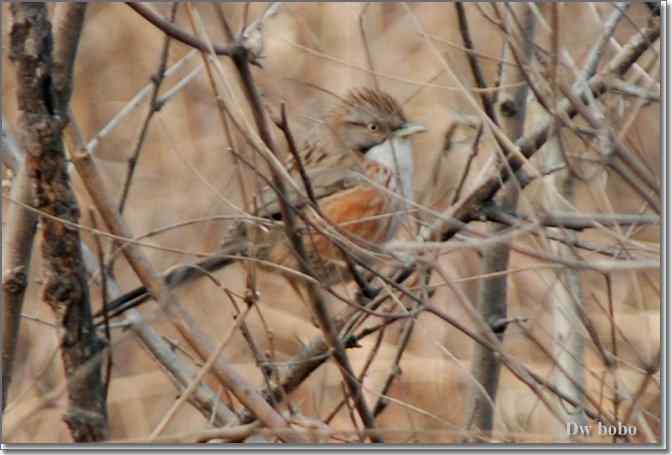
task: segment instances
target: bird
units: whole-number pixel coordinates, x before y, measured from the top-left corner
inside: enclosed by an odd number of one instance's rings
[[[372,263],[380,246],[393,237],[407,218],[409,204],[412,200],[413,171],[412,136],[427,130],[423,125],[408,120],[400,103],[390,94],[379,89],[361,87],[351,89],[326,116],[321,124],[297,151],[298,159],[293,154],[284,164],[299,189],[302,184],[311,190],[313,201],[295,191],[287,199],[299,213],[297,228],[303,238],[308,266],[314,278],[329,286],[352,278],[344,253],[359,263]],[[273,222],[257,226],[242,221],[233,228],[233,233],[214,255],[194,264],[176,268],[164,277],[167,286],[172,288],[201,275],[203,270],[210,272],[234,263],[236,256],[245,257],[249,251],[271,270],[299,271],[298,261],[285,234],[277,193],[269,187],[258,194],[256,215]],[[105,310],[98,311],[94,316],[114,317],[152,297],[144,287],[139,287],[108,303]],[[309,184],[300,178],[302,172]]]

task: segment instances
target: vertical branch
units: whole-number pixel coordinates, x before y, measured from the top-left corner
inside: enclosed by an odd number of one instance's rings
[[[2,279],[2,401],[1,412],[5,409],[8,399],[9,388],[11,383],[14,361],[19,334],[24,297],[30,274],[30,261],[37,222],[37,217],[35,212],[23,209],[19,204],[10,204],[8,216],[9,222],[6,242],[3,242],[3,262],[6,267]],[[32,187],[25,163],[21,161],[18,165],[12,184],[10,196],[11,200],[28,205],[32,205]]]
[[[487,87],[483,72],[476,55],[472,52],[474,49],[472,38],[463,3],[464,2],[458,1],[454,3],[456,9],[459,27],[460,32],[464,46],[467,50],[466,55],[476,84],[478,88],[483,89]],[[480,95],[484,110],[486,114],[492,121],[496,123],[496,116],[492,100],[488,92],[482,91]]]
[[[467,434],[479,434],[486,439],[493,430],[496,400],[501,364],[496,353],[484,346],[476,344],[472,356],[471,371],[476,381],[471,388],[466,429]],[[502,341],[507,323],[507,274],[498,273],[507,270],[510,254],[510,240],[488,246],[482,250],[481,275],[494,275],[494,277],[480,280],[478,310],[484,320]],[[527,111],[526,104],[528,89],[526,84],[514,89],[503,89],[499,94],[496,106],[500,125],[511,141],[516,141],[522,136]],[[511,46],[521,46],[526,60],[530,59],[535,28],[535,19],[528,7],[523,4],[512,7],[507,14],[507,31],[512,37],[505,49],[505,60],[510,60],[509,55],[514,52]],[[498,196],[498,202],[507,210],[513,210],[517,207],[519,192],[518,182],[513,178],[502,190]],[[503,87],[515,86],[526,80],[523,66],[503,66],[501,81]],[[513,16],[516,11],[522,11],[524,15],[522,31],[513,25],[515,20]],[[489,230],[490,235],[496,236],[509,227],[501,224],[493,224]]]
[[[72,89],[72,68],[83,21],[86,4],[60,4],[55,18],[59,19],[57,41],[54,47],[46,5],[38,3],[11,5],[13,20],[10,38],[10,59],[15,65],[17,76],[17,97],[26,156],[27,172],[32,181],[36,208],[51,217],[42,217],[43,232],[42,253],[45,265],[45,282],[42,297],[53,311],[63,330],[61,347],[68,389],[68,409],[64,418],[76,442],[92,442],[106,439],[108,431],[105,391],[101,371],[101,352],[104,348],[104,342],[96,336],[91,315],[89,292],[78,230],[66,228],[57,218],[78,224],[80,212],[68,177],[62,134],[66,124],[70,93]]]
[[[55,36],[53,54],[53,87],[58,115],[67,116],[73,85],[73,71],[86,11],[86,2],[74,2],[69,5],[62,5],[54,10]]]
[[[553,319],[553,344],[555,348],[555,358],[559,366],[566,371],[567,375],[557,374],[554,381],[558,389],[575,399],[579,407],[563,406],[565,422],[584,426],[587,421],[582,409],[585,399],[582,392],[585,384],[585,373],[583,364],[585,345],[580,322],[580,315],[576,307],[582,305],[581,285],[578,271],[566,268],[558,271],[551,292]],[[563,212],[569,211],[576,204],[576,188],[575,179],[569,169],[561,171],[550,177],[551,182],[545,194],[545,204],[548,210]],[[559,131],[557,136],[550,139],[546,146],[545,161],[546,166],[566,164]],[[565,258],[576,259],[576,254],[573,248],[560,242],[548,241],[557,256]],[[559,34],[557,5],[552,5],[553,43],[553,55],[557,56]],[[570,240],[576,240],[576,233],[550,228],[550,232],[565,236]],[[557,64],[552,69],[553,95],[556,96]],[[557,430],[557,436],[562,438],[567,437],[566,427],[561,424]]]
[[[558,389],[574,399],[580,405],[576,408],[565,404],[562,408],[564,422],[559,423],[555,430],[555,434],[561,441],[570,439],[565,425],[572,423],[583,426],[587,423],[585,415],[581,410],[585,401],[583,391],[585,383],[583,360],[585,347],[583,337],[580,330],[582,326],[578,306],[582,307],[582,301],[579,275],[576,270],[562,269],[556,273],[550,294],[552,303],[554,356],[559,368],[568,374],[556,374],[554,382]],[[575,179],[563,148],[559,119],[556,115],[554,120],[556,125],[556,135],[550,138],[545,147],[544,162],[545,166],[567,165],[567,169],[559,171],[550,177],[551,181],[545,188],[545,206],[549,210],[565,213],[572,210],[576,201]],[[549,70],[553,105],[556,105],[558,90],[558,67],[560,30],[559,25],[559,14],[557,6],[554,4],[550,6],[551,22],[551,57]],[[549,246],[558,257],[576,259],[576,254],[573,248],[560,242],[549,240]],[[582,83],[595,72],[599,59],[595,58],[586,67],[578,83]],[[549,233],[567,237],[571,241],[576,241],[576,233],[561,229],[549,228]]]
[[[585,313],[579,271],[568,268],[558,270],[551,292],[553,307],[553,334],[555,350],[555,356],[559,369],[568,373],[556,375],[554,382],[558,389],[575,400],[579,406],[563,406],[563,424],[555,432],[559,438],[567,438],[566,424],[586,425],[587,421],[586,415],[582,410],[585,400],[585,395],[582,391],[585,387],[585,369],[583,365],[585,342],[581,329],[584,325],[581,321]],[[551,178],[550,184],[546,187],[544,203],[548,211],[570,215],[575,212],[576,202],[576,178],[564,152],[560,134],[560,129],[556,126],[557,134],[549,140],[545,146],[545,166],[554,166],[565,165],[566,169],[554,174]],[[596,71],[607,43],[615,31],[616,27],[623,17],[628,5],[619,3],[616,11],[605,21],[601,34],[589,52],[584,67],[578,75],[574,87],[581,88]],[[551,5],[552,41],[552,55],[550,72],[553,106],[561,90],[579,109],[579,113],[590,114],[582,104],[558,78],[559,39],[558,14],[557,4]],[[566,243],[549,240],[549,245],[555,255],[562,258],[577,259],[576,251]],[[576,231],[549,228],[548,232],[567,239],[571,243],[576,241]],[[605,137],[609,132],[589,115],[588,122]],[[611,147],[611,141],[600,140],[602,147]],[[557,115],[554,122],[559,125]],[[602,151],[607,156],[609,151]]]

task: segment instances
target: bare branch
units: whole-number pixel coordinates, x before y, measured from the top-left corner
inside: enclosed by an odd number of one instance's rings
[[[16,204],[11,204],[7,215],[11,221],[5,242],[3,242],[3,263],[4,267],[2,281],[2,329],[2,408],[3,412],[7,403],[19,333],[25,292],[30,274],[30,261],[37,224],[37,216],[35,212],[29,211]],[[33,201],[32,182],[28,175],[27,165],[22,164],[13,179],[10,199],[20,201],[25,204],[32,205]]]
[[[328,311],[324,296],[316,284],[309,281],[306,285],[315,314],[324,332],[327,342],[334,351],[334,357],[342,369],[342,373],[356,407],[367,429],[375,428],[374,419],[364,400],[360,385],[356,379],[344,348],[341,343]],[[263,142],[275,157],[279,156],[269,127],[269,123],[250,69],[248,51],[236,53],[233,57],[234,63],[238,71],[248,102],[252,108],[256,124]],[[302,239],[295,224],[294,212],[287,205],[285,196],[287,192],[284,177],[279,174],[275,167],[271,167],[273,182],[280,196],[280,207],[285,225],[285,231],[299,262],[300,269],[303,273],[311,275],[311,271],[307,268],[306,255]],[[372,436],[373,442],[383,442],[379,437]]]
[[[154,116],[162,107],[158,100],[159,91],[162,83],[166,75],[166,70],[171,40],[169,35],[165,35],[164,41],[157,70],[151,79],[153,86],[152,92],[149,103],[149,108],[144,120],[134,149],[131,156],[128,160],[128,167],[119,202],[119,212],[123,214],[136,167],[149,129],[150,124]],[[171,10],[171,24],[175,23],[174,22],[178,7],[178,3],[173,3]]]
[[[629,179],[627,180],[631,185],[649,204],[656,212],[660,213],[660,203],[650,196],[649,191],[655,195],[659,194],[660,190],[655,178],[646,167],[618,138],[604,123],[604,118],[601,113],[596,115],[593,111],[584,104],[582,99],[566,86],[560,84],[559,87],[576,110],[595,130],[604,132],[617,157],[623,161],[628,168],[646,187],[646,189],[640,187],[640,185]],[[611,166],[617,166],[613,162]]]
[[[45,4],[16,4],[11,7],[14,20],[12,28],[10,57],[16,66],[18,83],[17,97],[21,114],[21,124],[27,154],[26,165],[34,186],[36,208],[45,213],[78,223],[79,211],[68,177],[62,135],[67,120],[62,114],[67,111],[71,82],[72,68],[76,46],[81,30],[84,4],[58,5],[71,12],[63,15],[61,34],[68,38],[62,43],[75,49],[58,51],[55,58],[66,58],[66,61],[52,61],[52,33]],[[100,352],[104,349],[104,342],[97,337],[92,322],[88,285],[82,257],[79,231],[64,229],[62,224],[50,218],[42,217],[43,233],[42,253],[45,263],[46,281],[42,297],[52,309],[65,330],[62,341],[62,353],[68,385],[69,407],[64,417],[76,442],[106,440],[108,429],[104,386],[102,381]],[[54,65],[60,65],[60,70],[54,73]]]
[[[243,382],[242,378],[238,378],[238,373],[227,365],[227,375],[230,380],[224,381],[227,385],[246,406],[255,412],[256,416],[268,426],[272,428],[286,428],[288,423],[273,409],[268,404],[256,391]],[[202,52],[202,56],[211,78],[214,87],[214,80],[212,74],[211,63],[207,56],[213,52],[213,50],[206,35],[204,34],[202,24],[198,21],[194,10],[191,4],[187,4],[187,10],[194,30],[198,30],[198,32],[206,41],[206,50]],[[247,71],[250,78],[249,69],[245,48],[240,47],[238,52],[234,54],[234,62],[237,66],[239,70]],[[289,433],[285,437],[288,442],[300,442],[304,440],[300,437]],[[261,148],[265,151],[270,149],[270,155],[274,155],[272,151],[272,147],[268,147],[267,137],[262,136],[264,140],[264,146]],[[265,115],[259,102],[254,116]],[[227,110],[227,112],[236,125],[241,131],[245,131],[231,114],[231,111]],[[259,123],[261,135],[268,134],[267,124],[264,130],[263,123]],[[238,67],[242,63],[246,65],[243,67]],[[245,384],[245,388],[240,387]],[[253,143],[257,142],[252,139]]]
[[[471,388],[465,427],[468,432],[477,431],[481,437],[489,437],[493,429],[495,410],[492,403],[496,403],[501,364],[495,352],[476,344],[472,354],[471,371],[477,383]],[[511,38],[504,51],[505,59],[512,54],[516,54],[517,66],[502,67],[501,81],[504,86],[526,81],[524,73],[532,55],[536,25],[535,17],[522,3],[509,8],[505,21],[508,34]],[[482,279],[479,284],[478,310],[480,315],[501,340],[507,325],[500,322],[507,320],[507,294],[508,288],[506,275],[498,275],[488,279]],[[499,116],[499,123],[507,136],[514,142],[522,136],[527,114],[527,101],[528,87],[524,85],[514,89],[501,88],[497,101],[497,112]],[[511,247],[510,241],[492,244],[482,250],[481,270],[483,274],[496,273],[508,269]],[[498,194],[500,202],[505,208],[514,209],[518,203],[520,185],[514,176]],[[493,223],[488,229],[491,235],[496,236],[509,227]],[[517,21],[517,12],[523,12],[521,29],[514,26]],[[495,158],[498,162],[505,161],[505,156],[497,154]],[[518,57],[514,47],[520,47],[522,56]],[[501,330],[494,329],[501,326]]]
[[[479,62],[473,52],[474,48],[470,30],[465,11],[464,4],[462,1],[456,1],[454,4],[457,14],[459,29],[464,46],[467,50],[466,55],[475,81],[478,88],[484,89],[488,86],[483,75],[483,72]],[[480,95],[482,104],[485,112],[492,121],[498,123],[493,104],[493,98],[487,92],[481,92]]]
[[[94,136],[87,144],[87,152],[94,154],[101,140],[107,136],[132,112],[139,107],[143,100],[153,92],[154,84],[150,82],[137,92],[135,96],[129,100],[125,106],[98,132]],[[158,101],[159,104],[163,105],[197,75],[200,69],[196,69],[164,94]],[[192,50],[165,71],[165,78],[178,71],[192,59],[197,54]]]
[[[57,102],[57,114],[67,116],[73,85],[74,66],[84,22],[85,13],[87,6],[85,2],[73,2],[66,5],[61,5],[55,9],[53,21],[55,26],[53,78],[55,98]]]
[[[656,215],[646,214],[639,215],[635,214],[595,214],[579,215],[571,213],[536,213],[532,216],[518,213],[514,213],[495,206],[490,205],[482,208],[481,211],[489,220],[510,225],[522,222],[535,222],[546,227],[554,227],[581,231],[587,229],[605,226],[653,225],[660,224],[660,217]]]
[[[423,229],[422,238],[429,238],[433,232],[440,232],[443,240],[447,240],[456,234],[460,228],[450,220],[466,220],[471,219],[474,213],[500,189],[504,181],[509,179],[508,167],[515,172],[523,166],[524,161],[520,157],[529,158],[536,153],[548,138],[554,124],[553,119],[547,119],[539,124],[533,131],[516,141],[516,149],[508,151],[508,166],[487,178],[476,188],[466,195],[456,204],[446,211],[445,218],[437,220],[427,229]],[[654,21],[645,28],[634,34],[629,44],[609,62],[604,73],[607,76],[597,75],[587,83],[596,98],[600,96],[607,90],[607,79],[610,73],[617,75],[623,75],[629,68],[658,38],[660,34],[660,21]],[[571,118],[578,113],[571,101],[565,100],[560,102],[556,112],[560,115],[565,115]]]
[[[127,2],[127,5],[134,10],[149,22],[174,39],[184,44],[203,52],[209,52],[207,44],[180,29],[170,22],[166,20],[156,13],[148,6],[140,2]],[[221,55],[232,56],[236,50],[236,46],[231,46],[213,45],[214,54]]]

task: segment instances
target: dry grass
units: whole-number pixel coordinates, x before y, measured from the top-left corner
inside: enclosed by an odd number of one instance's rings
[[[332,97],[310,87],[315,85],[341,95],[353,86],[373,86],[375,72],[380,86],[404,102],[408,117],[426,125],[430,131],[415,142],[415,192],[436,210],[445,208],[445,193],[453,189],[468,156],[475,129],[460,128],[455,146],[441,158],[444,134],[451,125],[477,115],[415,27],[407,9],[401,4],[370,4],[364,16],[374,71],[370,71],[358,24],[364,4],[323,4],[286,4],[266,24],[263,69],[254,69],[258,84],[272,110],[285,100],[296,137],[305,137],[314,119],[330,107]],[[140,235],[185,220],[232,214],[231,204],[242,206],[230,153],[205,73],[201,73],[158,113],[149,129],[125,210],[125,219],[134,233]],[[462,439],[467,395],[472,385],[468,367],[473,341],[430,314],[421,314],[400,367],[403,373],[388,391],[392,401],[378,420],[388,442],[454,442]],[[595,326],[600,341],[618,356],[618,368],[608,371],[586,332],[587,391],[609,412],[613,412],[614,377],[621,393],[620,416],[627,409],[660,345],[660,275],[658,269],[611,272],[615,321],[610,323],[604,275],[589,271],[581,272],[586,314]],[[91,4],[77,60],[72,110],[85,138],[90,139],[147,83],[157,67],[164,36],[124,4]],[[111,440],[143,438],[150,434],[177,397],[172,383],[130,333],[114,329],[114,367],[109,399]],[[262,272],[259,281],[261,319],[253,310],[247,324],[263,350],[282,363],[320,332],[312,324],[310,314],[283,279]],[[19,421],[24,409],[64,381],[60,357],[55,353],[57,331],[28,317],[23,320],[17,365],[5,421],[6,428]],[[538,260],[513,252],[509,269],[509,315],[527,317],[524,327],[553,353],[550,288],[556,276]],[[534,393],[507,371],[502,372],[493,441],[554,441],[561,427]],[[646,208],[639,197],[615,175],[598,173],[598,167],[581,158],[595,158],[597,154],[569,133],[565,144],[574,165],[586,179],[577,185],[578,213],[636,213]],[[474,86],[451,4],[411,4],[411,9],[464,85]],[[147,107],[145,102],[98,144],[95,154],[109,189],[117,198]],[[179,299],[216,342],[236,321],[226,293],[205,278],[178,291]],[[341,376],[332,362],[319,369],[290,397],[295,409],[306,416],[323,420],[342,399]],[[563,4],[560,8],[560,44],[580,65],[600,30],[587,4]],[[69,442],[70,435],[61,420],[65,397],[59,395],[5,436],[8,442]],[[211,221],[173,229],[149,239],[153,244],[195,253],[214,251],[229,233],[230,222]],[[639,111],[623,139],[654,170],[660,169],[659,103],[652,103]],[[466,8],[475,44],[487,81],[493,85],[502,48],[502,34],[469,3]],[[444,253],[437,260],[471,302],[476,303],[479,267],[476,249]],[[581,239],[617,248],[619,237],[642,243],[651,258],[658,255],[661,240],[658,226],[639,228],[590,229],[578,235]],[[513,324],[503,340],[506,352],[544,377],[552,378],[555,364]],[[364,382],[368,402],[373,403],[389,371],[400,336],[400,324],[387,328],[379,353]],[[223,353],[248,381],[261,387],[264,383],[244,338],[238,333]],[[656,373],[640,402],[643,417],[656,440],[660,440],[660,374]],[[471,328],[472,324],[450,288],[436,275],[430,283],[437,286],[431,302]],[[54,318],[40,300],[40,259],[36,253],[24,314],[49,322]],[[206,428],[206,419],[191,407],[183,406],[161,434],[166,435]],[[610,123],[619,129],[638,101],[609,94],[603,103]],[[16,125],[13,65],[3,65],[4,114],[10,127]],[[617,30],[616,37],[623,44],[648,17],[648,9],[635,4]],[[183,349],[187,347],[150,301],[142,311],[159,331]],[[221,285],[241,295],[245,291],[244,270],[237,266],[215,274]],[[145,249],[157,271],[194,258],[155,249]],[[521,195],[520,212],[540,207],[544,182],[534,182]],[[211,5],[197,5],[212,39],[222,43],[224,35]],[[465,186],[475,185],[474,178],[494,149],[491,137],[485,137]],[[356,371],[360,371],[377,337],[371,335],[349,353]],[[124,290],[139,284],[124,259],[116,261],[115,274]],[[235,31],[241,28],[245,8],[241,3],[222,6]],[[185,67],[166,79],[163,89],[171,87],[201,62],[197,55]],[[329,425],[334,431],[353,429],[346,406]],[[515,239],[515,244],[543,251],[545,242],[525,234]],[[84,215],[92,205],[78,178],[73,181]],[[173,42],[167,64],[172,65],[190,50]],[[549,32],[540,26],[537,43],[548,50]],[[255,3],[249,5],[249,18],[256,18],[267,6]],[[185,9],[181,7],[177,25],[190,31]],[[237,80],[230,61],[220,59],[231,81]],[[3,30],[9,31],[11,16],[3,5]],[[610,4],[596,4],[603,18],[612,10]],[[611,327],[617,326],[617,346],[611,346]],[[228,400],[215,378],[206,380]],[[611,442],[611,438],[594,435],[584,440]],[[154,8],[166,17],[170,9],[161,3]],[[92,286],[96,309],[100,304],[100,291]],[[641,429],[636,441],[651,442]],[[84,233],[85,241],[94,249],[91,235]],[[573,76],[568,69],[562,79],[572,82]],[[582,251],[585,260],[601,257]],[[471,225],[485,233],[484,223]],[[81,223],[92,224],[86,215]]]

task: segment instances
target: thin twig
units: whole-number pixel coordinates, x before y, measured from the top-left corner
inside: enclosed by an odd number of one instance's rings
[[[150,98],[148,111],[143,121],[137,141],[132,154],[128,161],[128,165],[122,188],[118,209],[119,213],[123,214],[137,164],[146,139],[150,124],[154,116],[163,107],[158,102],[158,96],[161,85],[166,75],[166,70],[170,47],[171,40],[170,36],[166,34],[160,56],[158,68],[155,74],[150,78],[153,85],[152,93]],[[176,2],[172,4],[170,23],[174,24],[179,3]]]
[[[483,129],[482,123],[480,123],[476,135],[473,141],[470,153],[464,166],[454,193],[451,199],[451,205],[456,203],[459,199],[461,195],[464,184],[471,168],[473,162],[478,153],[479,149],[480,140],[482,135]]]
[[[416,326],[416,321],[410,318],[405,324],[402,332],[392,365],[381,390],[379,398],[373,408],[373,412],[375,416],[379,416],[386,408],[390,401],[384,398],[396,379],[401,376],[402,372],[400,365],[404,353],[405,353],[410,341],[413,331]]]
[[[476,57],[472,52],[474,48],[470,30],[465,11],[464,5],[462,1],[456,1],[454,4],[457,14],[459,29],[464,45],[467,50],[466,54],[472,74],[478,88],[483,89],[487,86],[480,64]],[[489,94],[481,91],[480,96],[484,111],[493,122],[497,123],[497,121],[492,99]]]
[[[212,6],[217,16],[229,42],[234,42],[235,38],[233,31],[227,19],[223,9],[223,5],[220,3],[211,3]]]
[[[590,126],[599,131],[605,131],[613,148],[614,153],[627,165],[629,170],[635,175],[645,184],[646,188],[654,194],[658,194],[660,190],[658,185],[648,169],[636,158],[632,151],[627,148],[605,124],[601,115],[597,115],[584,104],[583,100],[564,84],[559,84],[560,89],[580,115],[589,122]],[[634,189],[638,191],[657,213],[660,213],[659,203],[650,197],[647,191],[628,179]],[[616,165],[612,162],[612,166]]]
[[[650,214],[590,214],[580,215],[569,213],[542,213],[534,213],[534,222],[546,227],[551,227],[575,230],[579,231],[592,228],[597,228],[601,226],[608,226],[653,225],[659,224],[661,220],[659,216]],[[482,207],[481,212],[489,220],[510,225],[519,222],[531,222],[533,218],[528,215],[506,211],[492,205]]]
[[[364,399],[360,384],[355,379],[350,362],[334,327],[323,296],[318,287],[311,283],[307,283],[307,289],[317,318],[329,344],[334,351],[334,357],[342,369],[342,373],[358,412],[367,429],[375,428],[374,419]],[[234,60],[244,87],[246,96],[253,110],[256,124],[262,139],[273,154],[277,155],[264,110],[250,70],[247,53],[243,53],[234,55]],[[306,254],[302,239],[295,225],[293,211],[288,208],[283,197],[280,206],[285,224],[285,231],[294,249],[302,272],[311,274],[311,270],[307,267]],[[274,183],[280,194],[286,194],[285,182],[272,167],[273,179]],[[372,436],[372,442],[383,442],[379,437]]]
[[[429,238],[432,232],[440,232],[443,240],[447,240],[456,234],[460,228],[456,227],[453,220],[469,219],[471,214],[494,196],[511,174],[501,169],[498,172],[487,178],[475,189],[446,211],[445,216],[435,222],[427,229],[423,230],[422,236]],[[627,70],[648,48],[660,36],[660,23],[652,23],[633,36],[630,42],[621,53],[617,54],[607,66],[605,74],[612,73],[618,75],[624,74]],[[516,171],[522,167],[523,163],[519,156],[529,158],[546,142],[553,125],[552,118],[540,123],[528,134],[516,142],[516,147],[507,154],[510,168]],[[598,75],[591,79],[588,84],[595,95],[599,96],[605,92],[607,87],[605,77]],[[562,101],[556,112],[572,117],[577,114],[573,104],[568,101]]]
[[[152,93],[155,84],[150,82],[137,92],[134,97],[130,99],[122,109],[114,115],[114,117],[107,122],[106,125],[91,138],[86,147],[88,152],[94,154],[102,139],[106,137],[131,113],[140,106],[144,99]],[[190,81],[197,73],[197,69],[178,83],[160,99],[160,103],[164,106],[169,98],[169,93],[171,98],[181,89],[186,86],[186,82]],[[185,65],[196,55],[196,51],[191,51],[165,71],[165,77],[168,77],[180,69]]]
[[[256,390],[252,389],[245,381],[239,384],[245,386],[234,391],[238,399],[244,402],[247,407],[255,410],[258,418],[264,421],[265,424],[272,428],[285,428],[288,426],[286,421],[259,396]],[[211,75],[211,63],[208,58],[208,54],[212,55],[214,50],[210,45],[207,35],[205,35],[202,24],[199,17],[191,4],[187,4],[187,9],[191,23],[193,29],[199,33],[206,41],[206,48],[202,53],[204,64]],[[237,66],[244,62],[239,61],[240,58],[246,59],[243,66],[237,67],[244,70],[247,77],[251,77],[249,63],[246,56],[247,52],[245,48],[239,47],[239,51],[234,54],[234,62]],[[238,128],[244,135],[247,129],[242,127],[229,109],[226,112]],[[289,433],[285,438],[288,442],[292,441],[297,442],[304,441],[303,437]],[[256,106],[255,116],[265,116],[260,101]],[[264,123],[260,123],[260,134],[269,134],[267,128],[263,128]],[[268,151],[268,143],[264,141],[264,145],[260,151]],[[256,144],[255,140],[246,134],[246,139],[252,139],[251,143]],[[227,366],[230,371],[228,373],[232,375],[234,370]],[[243,378],[236,378],[236,385]],[[269,155],[274,155],[270,150]],[[240,376],[236,371],[235,376]],[[246,90],[246,95],[250,95]],[[279,183],[284,183],[281,179]],[[224,105],[228,108],[231,106]],[[230,386],[234,384],[226,384]]]
[[[208,372],[213,368],[216,361],[240,326],[245,320],[247,315],[251,309],[249,306],[239,317],[236,322],[222,338],[219,344],[198,372],[198,373],[190,382],[179,398],[161,420],[149,437],[147,442],[153,442],[161,433],[165,428],[184,402],[188,399],[198,386]]]
[[[364,22],[367,10],[371,4],[369,1],[363,7],[361,11],[358,16],[358,21],[360,34],[365,52],[367,64],[372,75],[373,82],[376,89],[380,89],[378,79],[376,75],[374,63]]]
[[[107,273],[105,273],[105,263],[103,246],[99,236],[94,236],[96,251],[96,255],[98,259],[98,267],[101,272],[101,303],[103,311],[104,329],[105,337],[109,347],[112,343],[109,317],[106,310],[107,306],[109,289],[108,288]],[[109,389],[113,365],[113,350],[107,349],[107,367],[104,380],[105,397],[109,397]],[[93,227],[97,229],[97,224],[95,212],[91,209],[90,216]]]
[[[428,305],[426,311],[445,321],[478,343],[502,355],[503,364],[519,379],[525,384],[531,387],[539,385],[569,404],[573,406],[579,406],[576,401],[559,390],[551,383],[541,376],[533,372],[523,365],[517,362],[508,355],[483,338],[475,334],[475,333],[441,310],[432,305]],[[590,409],[584,408],[587,416],[596,422],[602,422],[603,425],[610,425],[615,424],[609,416],[597,413]]]

